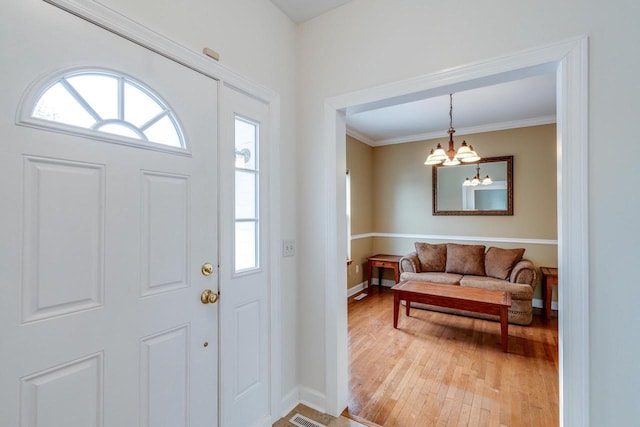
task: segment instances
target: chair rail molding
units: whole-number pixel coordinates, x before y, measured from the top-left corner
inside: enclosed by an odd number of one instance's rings
[[[356,240],[375,237],[386,238],[411,239],[427,240],[450,241],[486,242],[499,243],[526,244],[549,245],[558,245],[558,241],[553,239],[514,238],[508,237],[500,237],[494,236],[490,237],[474,236],[437,235],[423,234],[389,233],[366,233],[364,234],[351,235],[351,241]]]

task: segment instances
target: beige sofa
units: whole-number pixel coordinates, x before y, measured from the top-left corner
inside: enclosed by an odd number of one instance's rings
[[[490,247],[485,251],[485,245],[433,244],[415,242],[416,251],[401,258],[400,265],[400,280],[424,281],[459,286],[510,291],[512,295],[512,304],[508,312],[508,323],[523,325],[530,325],[532,321],[532,304],[533,294],[537,281],[537,270],[532,262],[523,258],[525,249],[505,249]],[[498,316],[494,316],[423,304],[413,302],[412,307],[421,308],[495,320],[499,320]]]

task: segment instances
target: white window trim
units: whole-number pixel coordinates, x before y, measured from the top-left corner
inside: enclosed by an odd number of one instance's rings
[[[16,124],[22,126],[80,137],[102,142],[106,142],[153,151],[185,156],[191,156],[186,143],[187,137],[175,112],[165,100],[155,91],[140,82],[141,80],[120,71],[106,68],[86,67],[71,67],[49,74],[31,84],[25,92],[21,100],[16,119]],[[41,97],[46,91],[64,78],[78,73],[94,73],[122,77],[145,92],[149,92],[171,112],[172,120],[181,140],[185,147],[176,147],[163,144],[110,133],[90,128],[85,128],[44,119],[32,116],[33,109]]]

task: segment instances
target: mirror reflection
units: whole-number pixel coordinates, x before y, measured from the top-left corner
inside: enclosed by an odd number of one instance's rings
[[[513,215],[513,185],[512,181],[513,167],[513,156],[503,156],[483,159],[473,164],[454,166],[450,167],[437,165],[433,167],[433,215]]]

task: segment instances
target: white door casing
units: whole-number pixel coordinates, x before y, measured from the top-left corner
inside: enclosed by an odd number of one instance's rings
[[[3,36],[0,52],[3,67],[0,137],[0,191],[5,209],[0,210],[0,263],[2,282],[0,289],[0,402],[0,426],[184,426],[217,425],[218,305],[202,305],[199,294],[206,288],[217,290],[217,275],[205,276],[199,272],[203,262],[217,263],[217,122],[218,82],[188,69],[45,3],[12,2],[3,9]],[[21,102],[32,102],[43,81],[65,69],[79,69],[85,66],[123,72],[157,91],[177,115],[184,130],[188,153],[176,153],[123,145],[104,140],[16,125],[13,119]]]
[[[272,425],[270,402],[271,380],[269,372],[270,366],[270,271],[268,198],[269,190],[269,161],[266,148],[270,143],[269,105],[231,87],[223,85],[221,92],[221,108],[220,123],[221,133],[220,156],[220,193],[220,291],[220,375],[221,391],[220,412],[221,426],[227,427],[244,426],[268,426]],[[235,152],[237,139],[235,124],[237,118],[256,125],[258,148],[249,154],[256,166],[257,184],[256,192],[258,228],[255,267],[235,269],[237,264],[245,265],[245,260],[237,260],[235,252],[236,186]]]
[[[328,261],[326,288],[327,305],[326,328],[326,411],[331,414],[339,414],[347,401],[347,383],[346,296],[339,286],[346,274],[340,236],[346,231],[340,201],[344,199],[344,187],[337,178],[343,176],[345,145],[345,110],[356,108],[360,111],[368,105],[381,105],[390,101],[397,103],[399,97],[424,97],[426,93],[446,93],[454,84],[458,89],[476,87],[478,82],[496,83],[508,76],[514,78],[543,70],[554,71],[557,77],[558,207],[558,258],[563,287],[560,291],[559,328],[560,425],[589,425],[589,263],[588,204],[588,37],[580,36],[574,38],[431,74],[335,97],[325,102],[325,157],[327,164],[335,166],[327,169],[327,190],[326,194],[328,226],[326,253]]]

